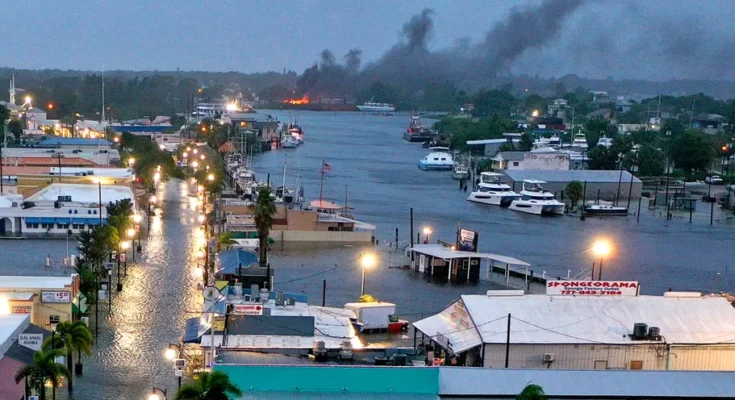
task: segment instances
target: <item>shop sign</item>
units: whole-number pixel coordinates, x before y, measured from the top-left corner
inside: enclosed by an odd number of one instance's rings
[[[213,331],[224,331],[225,323],[225,317],[223,316],[214,316],[213,319],[212,325]]]
[[[233,310],[233,314],[240,315],[263,315],[263,306],[259,302],[254,304],[238,304],[234,305]]]
[[[637,296],[639,292],[639,282],[635,281],[574,281],[557,280],[547,282],[546,293],[548,295],[577,296],[604,296],[608,295],[629,296]]]
[[[458,250],[463,251],[473,252],[477,252],[477,248],[479,236],[477,232],[465,229],[461,229],[459,236]]]
[[[31,314],[32,310],[32,306],[28,305],[12,305],[11,308],[11,313],[14,314]]]
[[[43,342],[43,334],[36,334],[24,333],[19,335],[18,340],[18,344],[24,347],[28,348],[32,350],[37,351],[41,350]]]
[[[42,291],[41,294],[41,303],[71,303],[71,293],[68,291]]]

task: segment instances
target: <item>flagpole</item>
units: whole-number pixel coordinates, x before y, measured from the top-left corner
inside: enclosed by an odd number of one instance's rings
[[[324,160],[322,161],[321,172],[320,189],[319,202],[319,206],[321,209],[322,205],[323,185],[323,180],[325,171],[324,166],[325,166],[325,162]]]

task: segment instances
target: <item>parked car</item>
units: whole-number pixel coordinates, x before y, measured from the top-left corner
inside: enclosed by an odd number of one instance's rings
[[[720,176],[716,175],[710,175],[712,176],[708,176],[705,178],[705,182],[710,184],[719,185],[724,183],[723,179]]]

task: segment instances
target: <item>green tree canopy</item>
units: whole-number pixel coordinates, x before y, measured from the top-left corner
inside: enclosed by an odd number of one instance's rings
[[[62,351],[50,349],[43,349],[33,354],[33,364],[27,365],[22,368],[16,373],[15,378],[16,383],[20,383],[23,379],[27,380],[29,387],[35,389],[41,400],[46,400],[46,392],[45,383],[49,380],[52,384],[52,389],[54,392],[63,377],[70,378],[71,373],[67,367],[60,364],[56,363],[56,358],[64,355]]]
[[[268,247],[268,238],[273,222],[273,217],[276,213],[276,207],[273,198],[271,197],[272,191],[270,187],[267,186],[260,188],[256,202],[250,207],[253,214],[258,235],[259,243],[259,259],[260,265],[264,267],[267,265]]]
[[[568,183],[565,188],[565,193],[571,202],[572,208],[576,207],[579,201],[583,196],[584,186],[582,182],[574,180]]]
[[[534,142],[534,138],[532,134],[528,132],[525,132],[521,137],[518,145],[518,149],[521,151],[529,151],[533,149]]]
[[[211,373],[201,373],[198,378],[192,382],[182,386],[175,395],[174,400],[233,400],[242,396],[242,392],[235,384],[230,381],[229,377],[226,373],[219,371],[215,371]]]
[[[715,150],[711,142],[701,131],[694,129],[688,129],[679,136],[672,139],[670,151],[671,159],[676,167],[684,170],[688,172],[706,172],[709,168],[715,157]]]

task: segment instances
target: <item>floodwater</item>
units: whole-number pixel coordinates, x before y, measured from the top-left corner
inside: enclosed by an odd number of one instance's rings
[[[480,232],[479,250],[516,257],[531,263],[535,274],[575,275],[595,261],[588,251],[594,238],[607,237],[614,244],[614,253],[604,261],[604,279],[640,280],[643,293],[652,294],[669,290],[732,290],[727,268],[733,269],[733,229],[719,213],[712,227],[702,213],[690,225],[686,217],[667,221],[654,212],[645,212],[637,224],[636,217],[580,220],[572,217],[544,218],[468,202],[448,172],[427,172],[417,169],[417,162],[427,152],[418,144],[407,143],[400,138],[408,122],[408,115],[389,117],[364,116],[358,113],[300,113],[299,121],[306,131],[306,143],[296,149],[283,149],[259,155],[252,163],[261,180],[269,176],[277,185],[283,181],[283,163],[287,159],[286,184],[293,185],[297,171],[302,177],[307,199],[318,199],[322,160],[332,168],[324,175],[323,197],[344,204],[345,195],[357,218],[377,226],[379,265],[366,271],[366,291],[381,300],[397,303],[399,313],[412,321],[442,309],[461,294],[485,293],[491,284],[461,285],[431,283],[411,271],[389,268],[398,258],[386,251],[386,244],[395,240],[395,229],[399,228],[399,241],[405,243],[409,240],[409,209],[414,208],[416,232],[429,225],[433,231],[430,239],[454,240],[457,225]],[[179,341],[186,319],[197,315],[203,302],[194,279],[197,210],[191,208],[188,184],[174,180],[161,185],[158,196],[163,200],[156,217],[152,217],[150,234],[143,237],[143,255],[130,265],[122,293],[113,293],[111,314],[106,304],[100,307],[99,334],[92,358],[85,361],[84,377],[75,379],[75,399],[144,399],[152,386],[174,390],[176,383],[171,365],[162,355],[166,345]],[[359,298],[361,282],[360,253],[377,249],[368,245],[319,246],[312,244],[276,244],[271,256],[276,289],[307,294],[313,304],[321,304],[323,280],[327,280],[326,305],[337,306]],[[42,266],[47,255],[56,260],[66,255],[66,240],[27,240],[19,241],[0,241],[0,275],[68,274],[72,271]],[[288,112],[274,112],[284,122],[289,120]],[[67,399],[66,389],[59,389],[58,398]],[[69,242],[69,251],[76,254],[76,243]],[[91,327],[96,325],[92,311]]]

